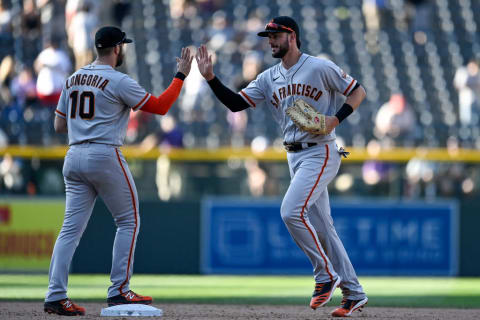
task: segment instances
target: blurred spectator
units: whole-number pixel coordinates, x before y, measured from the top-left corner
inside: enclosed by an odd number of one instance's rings
[[[0,0],[0,60],[7,55],[13,55],[13,47],[12,22],[12,16],[11,12],[9,8],[4,0]]]
[[[6,1],[2,0],[0,0],[0,33],[3,37],[4,34],[10,34],[12,30],[11,20],[12,18],[10,10],[6,5]]]
[[[53,37],[65,38],[65,0],[36,0],[36,4],[40,13],[41,22],[42,42],[41,48],[45,48]]]
[[[21,171],[21,161],[14,158],[10,155],[6,154],[0,162],[0,190],[3,190],[4,193],[21,193],[24,186],[24,183]]]
[[[131,112],[129,117],[129,121],[127,127],[126,135],[125,140],[126,143],[131,144],[137,143],[140,141],[148,134],[152,131],[152,128],[150,127],[151,119],[155,118],[152,114],[145,112]]]
[[[18,104],[23,108],[27,105],[27,101],[31,103],[37,99],[36,88],[36,81],[32,69],[28,67],[24,67],[19,73],[12,81],[11,88],[11,93],[15,98]]]
[[[130,14],[131,7],[131,3],[129,1],[125,0],[113,0],[112,13],[112,17],[114,21],[114,25],[122,26],[123,20],[128,14]]]
[[[101,1],[89,0],[66,0],[64,13],[65,19],[65,28],[67,31],[70,27],[70,25],[74,18],[76,14],[77,14],[86,6],[88,6],[90,11],[96,16],[100,15],[99,14],[100,6],[102,5]]]
[[[71,63],[67,54],[59,47],[61,41],[57,38],[53,38],[47,47],[42,51],[36,59],[34,65],[38,75],[37,82],[37,93],[40,100],[45,106],[56,106],[61,93],[62,88],[71,70]]]
[[[169,115],[165,115],[161,117],[156,117],[156,119],[160,121],[160,128],[155,132],[150,134],[144,138],[140,145],[143,152],[148,152],[156,147],[165,148],[183,148],[183,131],[177,124],[176,119]]]
[[[261,57],[256,51],[249,51],[243,59],[241,76],[235,80],[235,87],[240,90],[246,87],[251,81],[255,79],[260,72],[262,65]],[[231,133],[231,145],[235,147],[240,147],[245,145],[245,131],[247,127],[248,117],[248,113],[245,111],[235,112],[227,111],[227,121],[229,125]]]
[[[461,126],[469,127],[470,125],[477,126],[479,118],[478,116],[479,106],[478,106],[480,94],[480,79],[479,64],[478,60],[471,60],[467,65],[461,67],[456,71],[454,79],[454,85],[458,92],[459,118]]]
[[[36,5],[35,0],[23,0],[22,24],[22,33],[24,37],[27,37],[27,39],[34,39],[40,36],[41,24],[41,20],[40,13]]]
[[[431,29],[431,14],[432,8],[430,0],[407,0],[405,4],[406,6],[407,19],[409,23],[412,34],[417,32],[421,32],[428,33]]]
[[[140,149],[144,152],[148,152],[158,147],[163,153],[167,153],[172,148],[183,148],[183,130],[178,126],[176,121],[171,115],[165,115],[161,117],[156,117],[156,119],[160,121],[160,128],[156,132],[149,135],[141,142]],[[179,170],[172,166],[169,158],[165,155],[161,155],[157,160],[156,165],[156,178],[155,178],[159,200],[167,201],[171,199],[171,198],[180,196],[182,187],[182,178]]]
[[[386,0],[363,0],[362,11],[365,17],[365,21],[366,25],[368,31],[378,32],[381,28],[382,22],[385,23],[384,18],[385,13],[387,9]]]
[[[69,57],[63,50],[59,48],[60,42],[59,38],[52,38],[48,46],[39,55],[35,61],[34,65],[38,75],[37,80],[37,95],[41,104],[45,107],[39,115],[43,124],[42,132],[43,134],[43,144],[47,145],[51,143],[54,136],[56,140],[60,135],[54,135],[52,123],[53,124],[54,112],[64,84],[71,71],[71,63]]]
[[[36,91],[36,80],[32,69],[28,67],[24,66],[17,76],[12,80],[11,89],[12,95],[14,98],[14,105],[15,109],[18,114],[15,126],[20,127],[19,138],[14,142],[20,144],[38,144],[42,143],[42,128],[45,124],[43,123],[42,114],[45,111],[39,106]]]
[[[437,193],[437,188],[434,179],[437,174],[437,165],[433,162],[418,158],[411,158],[405,167],[406,179],[404,194],[407,198],[419,198],[423,197],[429,199],[434,199]]]
[[[414,141],[416,133],[416,116],[402,94],[393,94],[390,98],[390,100],[381,106],[376,115],[375,120],[375,127],[374,132],[376,137],[381,141],[382,145],[390,146],[411,145]]]
[[[74,53],[76,69],[78,69],[92,62],[93,60],[93,46],[94,40],[93,38],[95,30],[98,26],[99,22],[96,15],[92,11],[92,4],[85,2],[71,20],[67,30],[68,42]]]
[[[22,40],[23,53],[22,55],[23,63],[29,66],[33,65],[34,60],[40,51],[42,47],[41,40],[41,26],[42,28],[40,12],[38,9],[34,0],[23,0],[23,10],[21,19],[21,23],[23,42]]]
[[[264,195],[264,189],[267,176],[265,171],[260,167],[257,160],[253,159],[246,159],[245,162],[245,168],[247,172],[247,181],[249,190],[251,195],[255,197],[259,197]]]
[[[391,170],[393,169],[391,163],[379,161],[371,160],[369,161],[365,161],[362,166],[362,177],[364,181],[367,185],[378,185],[379,183],[383,183],[382,189],[385,187],[385,182],[389,183]]]
[[[11,82],[14,74],[15,63],[13,59],[10,55],[3,58],[0,64],[0,109],[7,104],[9,104],[12,98],[11,96],[10,87]]]
[[[225,11],[219,10],[213,14],[211,18],[211,22],[208,26],[207,32],[206,34],[209,45],[214,51],[218,51],[222,47],[233,37],[235,32],[228,23]]]

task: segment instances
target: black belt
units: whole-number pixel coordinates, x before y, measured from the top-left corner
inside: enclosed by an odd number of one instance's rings
[[[289,143],[285,142],[283,143],[285,148],[288,152],[296,152],[312,147],[317,145],[317,143],[309,143],[311,142],[305,143],[299,142]]]
[[[82,141],[70,144],[72,147],[72,145],[89,144],[96,144],[107,145],[117,147],[117,145],[110,144],[99,142],[92,141],[88,140],[83,140],[85,141]]]

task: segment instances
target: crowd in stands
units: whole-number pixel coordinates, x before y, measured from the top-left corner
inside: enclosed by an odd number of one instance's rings
[[[121,1],[65,0],[1,0],[0,6],[0,146],[15,145],[42,145],[46,146],[66,143],[66,137],[54,134],[52,123],[55,109],[62,87],[66,79],[74,70],[93,61],[93,36],[101,21],[118,22],[116,13],[120,7],[124,8],[127,4]]]
[[[110,23],[126,28],[136,41],[127,50],[128,58],[125,70],[154,94],[158,94],[169,84],[179,50],[183,46],[196,46],[205,42],[214,54],[216,73],[234,90],[243,89],[260,71],[278,62],[269,55],[268,43],[256,35],[270,17],[278,15],[292,15],[300,24],[303,52],[330,58],[355,77],[366,89],[368,96],[361,109],[337,130],[341,142],[347,145],[366,146],[374,140],[384,146],[415,146],[446,147],[448,139],[456,139],[461,146],[474,148],[480,145],[479,116],[480,75],[478,68],[480,41],[477,30],[480,6],[476,1],[386,0],[293,1],[211,0],[130,1],[124,0],[99,1],[87,0],[0,0],[0,145],[48,145],[67,142],[65,137],[53,135],[51,120],[58,94],[65,78],[76,69],[91,62],[95,56],[92,37],[99,25]],[[281,144],[280,135],[267,109],[262,107],[234,114],[226,110],[212,95],[201,76],[195,70],[188,79],[181,97],[171,113],[183,135],[183,147],[249,146],[257,138],[265,140],[268,146]],[[161,131],[160,120],[154,117],[132,114],[132,120],[126,140],[126,144],[139,143],[153,131]],[[394,116],[387,108],[392,102],[401,100],[405,108],[397,107]],[[403,122],[401,131],[392,134],[388,124],[395,126],[400,118]]]
[[[340,145],[371,148],[409,147],[480,148],[480,74],[479,70],[480,42],[478,27],[480,23],[480,2],[472,0],[248,0],[131,0],[95,1],[91,0],[1,0],[0,5],[0,147],[10,145],[43,145],[66,144],[66,136],[53,134],[53,112],[61,87],[67,75],[95,59],[92,36],[99,26],[109,24],[119,25],[134,39],[134,43],[127,46],[126,66],[121,71],[127,72],[149,91],[158,96],[169,84],[175,71],[175,58],[184,46],[196,47],[205,42],[214,55],[215,71],[226,85],[235,90],[243,89],[261,71],[278,62],[270,56],[268,42],[256,35],[273,16],[286,15],[294,17],[300,25],[303,52],[331,59],[360,82],[367,90],[367,100],[336,130]],[[165,119],[140,112],[132,112],[125,144],[137,144],[146,149],[158,147],[213,148],[223,146],[263,148],[282,145],[281,135],[268,109],[262,106],[237,113],[230,112],[220,104],[194,66],[180,97]],[[415,181],[431,182],[430,172],[443,173],[457,177],[458,170],[442,169],[441,165],[428,165],[413,158],[405,174],[405,194],[416,194]],[[367,184],[381,185],[382,179],[391,179],[391,166],[366,162],[362,179]],[[457,185],[462,193],[476,183],[464,177]],[[258,164],[250,163],[245,168],[259,176]],[[435,182],[436,190],[449,187],[443,182]]]

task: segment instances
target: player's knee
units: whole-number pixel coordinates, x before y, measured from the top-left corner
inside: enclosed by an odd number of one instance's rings
[[[135,214],[126,214],[116,217],[115,222],[118,228],[119,227],[128,228],[132,228],[139,227],[140,223],[140,218],[138,214],[135,218]]]
[[[282,202],[281,209],[281,217],[285,224],[289,224],[295,221],[295,214],[294,209],[285,202]]]

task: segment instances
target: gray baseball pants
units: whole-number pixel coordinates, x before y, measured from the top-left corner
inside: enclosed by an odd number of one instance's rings
[[[340,287],[345,298],[356,300],[365,299],[365,295],[344,247],[336,232],[331,215],[327,186],[337,174],[341,163],[341,158],[334,141],[308,148],[298,152],[288,152],[287,157],[290,170],[291,182],[282,202],[281,211],[282,218],[295,242],[305,253],[311,262],[313,267],[315,282],[320,283],[331,281],[339,276],[341,277]]]
[[[97,196],[101,197],[112,215],[117,228],[112,254],[111,283],[107,297],[111,297],[129,291],[129,281],[133,271],[134,254],[140,222],[137,191],[129,168],[120,150],[114,146],[89,142],[70,146],[64,161],[63,172],[66,189],[66,205],[64,222],[54,247],[49,272],[49,286],[45,301],[55,301],[67,298],[68,273],[72,258],[91,215]]]

